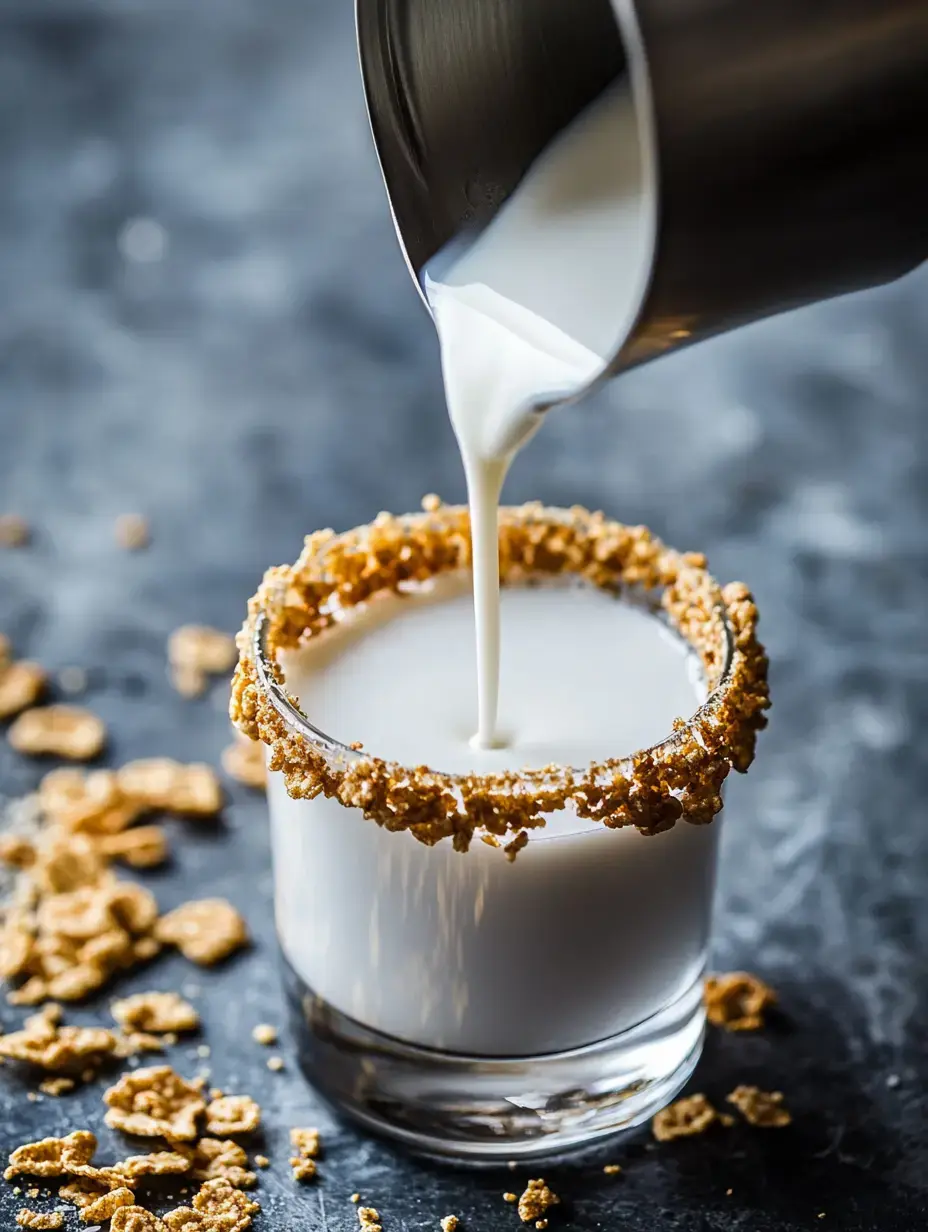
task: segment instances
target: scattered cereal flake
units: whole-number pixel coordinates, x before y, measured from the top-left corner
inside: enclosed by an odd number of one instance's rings
[[[187,1207],[180,1207],[167,1213],[164,1217],[163,1223],[168,1232],[205,1232],[208,1227],[203,1218],[198,1212]]]
[[[71,705],[57,704],[23,711],[8,730],[8,741],[18,753],[30,756],[52,755],[75,761],[91,760],[102,752],[106,741],[105,723],[89,710]]]
[[[119,546],[129,551],[135,551],[143,549],[149,545],[150,541],[149,523],[143,515],[135,513],[128,513],[117,516],[114,528],[116,540]]]
[[[51,1072],[67,1071],[79,1068],[89,1060],[97,1060],[114,1052],[116,1045],[115,1034],[105,1028],[61,1027],[48,1021],[44,1016],[38,1015],[27,1020],[23,1030],[0,1036],[0,1057],[21,1061]]]
[[[192,1200],[192,1206],[204,1219],[207,1227],[226,1232],[242,1232],[251,1224],[251,1216],[259,1210],[259,1205],[240,1190],[236,1189],[222,1179],[206,1181]]]
[[[129,762],[116,771],[116,782],[122,793],[147,809],[199,816],[212,816],[222,808],[222,790],[214,770],[204,763],[183,764],[168,758],[150,758]]]
[[[262,1045],[271,1046],[277,1042],[278,1036],[277,1030],[272,1024],[257,1024],[252,1031],[252,1037],[254,1041]]]
[[[187,1155],[174,1151],[158,1151],[153,1153],[130,1156],[115,1165],[116,1170],[126,1178],[126,1183],[130,1185],[140,1179],[145,1177],[175,1175],[187,1173],[191,1168],[191,1161]]]
[[[100,1223],[111,1218],[117,1209],[134,1205],[135,1199],[132,1189],[122,1186],[111,1190],[83,1207],[80,1214],[81,1221],[87,1223]]]
[[[693,1136],[703,1133],[717,1121],[719,1115],[703,1094],[695,1094],[676,1101],[660,1111],[652,1120],[652,1132],[658,1141],[670,1141],[680,1137]]]
[[[615,1164],[609,1164],[604,1166],[603,1171],[606,1175],[616,1175],[622,1172],[622,1168],[621,1165]]]
[[[246,737],[241,737],[224,749],[221,755],[221,764],[226,773],[234,780],[256,790],[262,790],[266,787],[267,775],[263,744],[253,742]]]
[[[266,1156],[262,1154],[255,1155],[254,1163],[258,1168],[265,1169],[270,1166],[270,1159]]]
[[[290,1162],[293,1178],[299,1182],[310,1180],[315,1178],[317,1174],[317,1163],[313,1160],[295,1156],[290,1158]]]
[[[548,1187],[544,1180],[540,1178],[528,1181],[525,1189],[518,1201],[518,1212],[522,1222],[527,1223],[542,1218],[547,1210],[552,1206],[560,1203],[560,1197]]]
[[[39,1083],[39,1089],[42,1093],[51,1097],[58,1097],[71,1092],[75,1089],[76,1084],[74,1079],[67,1077],[57,1077],[59,1078],[46,1079]]]
[[[110,1007],[114,1019],[124,1030],[157,1033],[170,1033],[196,1030],[200,1024],[199,1016],[196,1010],[175,991],[138,993],[113,1002]]]
[[[261,1111],[257,1103],[248,1096],[225,1096],[212,1100],[206,1108],[207,1121],[207,1132],[214,1135],[247,1134],[255,1132],[260,1125]]]
[[[727,1101],[735,1106],[750,1124],[760,1127],[777,1128],[789,1125],[792,1119],[790,1113],[784,1105],[784,1096],[780,1091],[766,1092],[754,1086],[740,1085],[727,1096]]]
[[[442,1218],[440,1222],[441,1232],[457,1232],[460,1225],[458,1216],[451,1214]]]
[[[47,681],[46,672],[37,664],[25,660],[9,663],[0,655],[0,719],[7,719],[35,705],[42,695],[46,687]]]
[[[31,540],[31,529],[25,519],[14,513],[0,514],[0,547],[18,547],[25,546]]]
[[[382,1232],[379,1213],[375,1208],[369,1207],[359,1207],[358,1212],[359,1223],[361,1227],[366,1232]]]
[[[197,673],[203,677],[231,671],[236,662],[237,652],[234,638],[223,632],[207,626],[187,625],[174,630],[168,641],[168,658],[175,680],[185,674],[192,680]]]
[[[50,1232],[63,1226],[64,1219],[62,1211],[55,1211],[44,1213],[36,1212],[27,1208],[21,1208],[17,1214],[16,1223],[21,1227],[37,1230],[37,1232]]]
[[[157,867],[165,863],[169,854],[169,846],[167,836],[163,828],[155,824],[135,828],[101,837],[98,843],[98,849],[109,859],[117,859],[134,868],[143,869]]]
[[[77,1130],[63,1138],[52,1137],[19,1146],[11,1153],[8,1166],[4,1173],[4,1179],[10,1180],[19,1175],[27,1175],[39,1177],[57,1177],[71,1175],[74,1165],[86,1165],[90,1163],[96,1150],[97,1142],[95,1135],[89,1131]]]
[[[775,991],[758,977],[746,972],[734,972],[708,977],[705,982],[704,996],[708,1020],[713,1024],[730,1031],[759,1030],[764,1024],[764,1011],[775,1004],[777,999]]]
[[[255,1173],[247,1169],[248,1159],[244,1150],[235,1141],[203,1137],[197,1145],[191,1163],[191,1175],[193,1179],[201,1181],[221,1179],[236,1188],[250,1188],[256,1181]]]
[[[198,1137],[198,1122],[205,1109],[205,1103],[199,1086],[184,1080],[170,1066],[153,1066],[124,1074],[116,1084],[105,1091],[103,1098],[109,1109],[104,1120],[108,1126],[141,1137],[163,1136],[170,1141],[189,1141]]]
[[[284,1068],[284,1060],[279,1056],[274,1055],[269,1058],[266,1064],[268,1069],[274,1072],[281,1072]]]
[[[154,1215],[141,1206],[134,1205],[119,1208],[113,1215],[111,1223],[111,1232],[164,1232],[165,1225]]]
[[[248,933],[243,919],[226,899],[214,898],[185,903],[158,920],[154,934],[163,943],[175,945],[189,960],[204,966],[213,965],[248,943]]]

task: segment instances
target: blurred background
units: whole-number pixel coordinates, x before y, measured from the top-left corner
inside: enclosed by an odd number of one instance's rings
[[[28,549],[0,549],[0,624],[19,651],[50,667],[91,666],[91,705],[113,722],[115,754],[183,751],[212,758],[224,739],[223,698],[189,704],[163,684],[165,637],[184,620],[236,628],[264,567],[296,557],[304,533],[414,507],[427,490],[460,501],[464,477],[443,405],[436,339],[396,245],[364,111],[347,0],[161,0],[2,0],[0,7],[0,511],[23,515],[35,532]],[[922,734],[928,727],[928,269],[889,287],[793,313],[635,371],[581,407],[555,412],[512,471],[506,498],[585,504],[651,527],[677,547],[705,550],[718,577],[745,579],[756,592],[772,662],[774,712],[755,768],[729,792],[718,956],[794,980],[825,1014],[842,1018],[842,1046],[903,1070],[922,1060],[928,1016],[922,958],[928,938],[928,846],[921,826],[928,786]],[[114,546],[113,520],[128,511],[150,519],[152,546],[131,555]],[[4,754],[0,794],[13,794],[33,782],[33,770]]]

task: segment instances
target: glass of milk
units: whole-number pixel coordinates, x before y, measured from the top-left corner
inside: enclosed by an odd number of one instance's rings
[[[439,768],[452,786],[524,767],[581,766],[681,742],[690,729],[687,715],[703,716],[728,687],[736,649],[725,619],[710,689],[701,660],[665,618],[658,593],[622,598],[570,576],[505,575],[501,596],[500,748],[475,747],[470,738],[476,724],[474,621],[469,570],[446,568],[439,575],[373,593],[291,648],[269,653],[266,614],[253,607],[255,684],[246,707],[277,716],[268,784],[279,939],[302,1066],[320,1093],[363,1124],[431,1153],[508,1159],[570,1148],[642,1122],[672,1098],[688,1078],[700,1054],[704,1028],[702,994],[721,823],[677,824],[652,835],[582,817],[571,803],[550,813],[516,853],[478,827],[468,846],[446,837],[431,844],[365,815],[364,763],[371,755],[401,766]],[[329,765],[335,774],[357,768],[361,793],[351,807],[324,783]],[[316,778],[310,786],[292,771],[304,755],[312,759]],[[521,791],[518,773],[507,790]]]

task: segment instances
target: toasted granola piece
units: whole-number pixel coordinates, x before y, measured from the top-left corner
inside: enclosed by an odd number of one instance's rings
[[[695,1094],[676,1101],[657,1113],[652,1122],[652,1132],[658,1141],[670,1141],[677,1138],[698,1135],[710,1128],[718,1119],[718,1114],[703,1094]]]
[[[749,1123],[755,1126],[769,1128],[785,1127],[791,1123],[792,1117],[785,1105],[782,1091],[766,1092],[754,1086],[740,1085],[727,1096],[727,1101],[735,1106]]]
[[[260,1125],[261,1113],[259,1105],[249,1096],[224,1096],[213,1100],[207,1105],[207,1132],[215,1136],[234,1134],[249,1134],[255,1132]]]
[[[231,778],[248,787],[258,790],[266,789],[267,771],[263,745],[246,737],[240,737],[224,749],[221,755],[221,763],[224,770]]]
[[[35,1232],[50,1232],[63,1226],[64,1219],[62,1211],[56,1211],[40,1213],[27,1208],[21,1208],[16,1216],[16,1222],[18,1226],[35,1230]]]
[[[112,1232],[165,1232],[165,1224],[153,1214],[141,1206],[135,1205],[121,1207],[114,1212],[110,1227]]]
[[[30,756],[57,756],[74,761],[86,761],[98,757],[106,744],[106,726],[96,715],[84,708],[62,704],[55,704],[23,711],[10,727],[8,733],[9,744],[19,753]]]
[[[31,530],[27,521],[19,515],[12,513],[2,513],[0,517],[0,547],[19,547],[27,545],[31,537]]]
[[[167,860],[169,852],[168,840],[164,829],[158,825],[147,825],[104,836],[99,841],[98,848],[108,859],[120,859],[131,867],[139,869],[158,867]]]
[[[185,903],[159,919],[155,928],[155,936],[164,943],[176,945],[188,960],[208,967],[219,962],[247,943],[249,938],[243,918],[226,899],[214,898]]]
[[[42,695],[47,685],[47,675],[38,664],[27,661],[19,661],[11,663],[0,657],[0,720],[5,720],[35,705]]]
[[[559,1196],[551,1190],[544,1180],[540,1178],[528,1181],[525,1189],[518,1201],[518,1212],[521,1220],[525,1223],[540,1219],[551,1206],[559,1204],[560,1200]]]
[[[104,1120],[108,1126],[139,1137],[163,1137],[171,1141],[192,1141],[198,1136],[199,1120],[206,1108],[200,1087],[184,1080],[169,1066],[153,1066],[124,1074],[117,1083],[104,1092],[104,1101],[109,1108]]]
[[[777,1000],[776,992],[758,977],[746,972],[735,972],[706,977],[704,997],[709,1022],[730,1031],[760,1030],[764,1024],[764,1011],[775,1004]]]
[[[8,1166],[4,1173],[4,1179],[9,1180],[23,1174],[38,1177],[57,1177],[71,1175],[75,1166],[90,1164],[97,1147],[96,1136],[89,1131],[77,1130],[62,1138],[51,1137],[19,1146],[11,1153]]]
[[[87,1223],[100,1223],[111,1218],[118,1208],[133,1206],[135,1202],[135,1197],[131,1189],[124,1187],[118,1187],[103,1194],[99,1197],[83,1206],[80,1215],[81,1221]]]
[[[225,1181],[236,1188],[250,1188],[256,1182],[256,1174],[247,1168],[248,1158],[244,1150],[234,1141],[203,1137],[197,1145],[191,1163],[191,1176],[196,1180],[202,1181],[220,1179]]]
[[[200,1024],[198,1012],[175,991],[140,993],[112,1002],[111,1009],[114,1019],[124,1030],[157,1033],[171,1033],[197,1030]]]
[[[192,1208],[202,1216],[207,1228],[225,1232],[242,1232],[251,1225],[251,1216],[260,1209],[258,1204],[241,1191],[222,1179],[206,1181],[192,1200]]]
[[[117,516],[114,528],[116,540],[118,545],[128,551],[138,551],[147,547],[150,542],[150,533],[147,519],[143,515],[136,513],[128,513]]]

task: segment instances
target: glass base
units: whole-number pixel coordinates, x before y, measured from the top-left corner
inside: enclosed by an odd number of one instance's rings
[[[705,1023],[701,976],[671,1004],[646,1021],[607,1040],[567,1052],[524,1058],[480,1058],[415,1047],[362,1026],[317,997],[284,960],[284,977],[301,1067],[308,1080],[331,1105],[366,1127],[423,1154],[488,1161],[525,1159],[577,1149],[643,1123],[673,1099],[692,1073],[702,1050]]]

